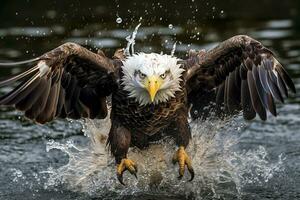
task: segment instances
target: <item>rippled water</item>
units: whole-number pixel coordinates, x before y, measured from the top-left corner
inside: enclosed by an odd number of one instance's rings
[[[134,199],[181,199],[185,198],[208,199],[300,199],[300,97],[298,93],[290,97],[284,105],[279,105],[277,118],[271,117],[265,122],[258,120],[245,123],[240,115],[223,121],[217,120],[201,122],[191,122],[193,138],[188,150],[193,159],[196,176],[194,182],[188,182],[188,176],[182,181],[177,180],[177,167],[172,165],[170,161],[175,148],[172,140],[166,139],[146,150],[130,149],[130,156],[139,162],[139,179],[134,179],[130,174],[125,174],[126,187],[119,184],[116,179],[113,159],[105,148],[104,142],[110,124],[100,120],[75,121],[59,120],[43,126],[34,124],[24,118],[20,113],[9,108],[1,108],[0,117],[0,199],[101,199],[105,198]],[[298,1],[257,1],[257,5],[251,1],[230,1],[226,3],[215,1],[190,1],[162,2],[148,1],[143,3],[135,2],[126,3],[118,1],[97,1],[87,0],[83,3],[71,1],[45,1],[43,5],[30,1],[3,1],[0,11],[0,27],[0,61],[29,59],[68,41],[76,42],[86,46],[93,50],[103,47],[109,56],[115,49],[126,46],[126,37],[131,34],[137,24],[142,23],[136,36],[135,51],[171,53],[175,42],[177,42],[175,56],[185,56],[188,49],[208,49],[225,39],[237,34],[247,34],[261,41],[273,50],[291,74],[299,92],[300,89],[300,5]],[[0,70],[2,76],[19,72],[23,68],[5,68]]]

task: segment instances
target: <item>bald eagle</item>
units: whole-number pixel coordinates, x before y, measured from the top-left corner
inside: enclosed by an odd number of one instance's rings
[[[108,101],[111,106],[111,128],[107,140],[111,153],[115,156],[117,179],[123,184],[123,174],[126,170],[136,176],[137,170],[137,164],[126,156],[130,146],[144,148],[148,146],[150,142],[161,139],[166,133],[173,136],[178,147],[172,160],[179,165],[179,178],[183,178],[186,166],[191,175],[191,180],[195,177],[191,159],[185,150],[191,138],[191,134],[188,121],[190,115],[192,119],[204,118],[214,111],[218,113],[234,114],[242,110],[244,119],[249,120],[254,119],[257,113],[262,120],[267,120],[267,109],[275,116],[277,115],[274,98],[282,103],[288,95],[288,88],[295,93],[295,86],[285,69],[275,58],[273,53],[259,42],[245,35],[239,35],[228,39],[209,51],[190,51],[187,59],[180,59],[174,56],[152,53],[141,53],[125,56],[121,50],[116,51],[115,55],[110,59],[101,51],[94,53],[75,43],[66,43],[29,62],[35,65],[26,71],[0,82],[0,87],[9,86],[17,86],[9,92],[0,97],[0,105],[13,106],[17,109],[24,112],[26,117],[38,123],[44,124],[58,118],[70,118],[74,119],[85,118],[106,118],[108,111]],[[210,102],[214,102],[211,109],[206,109]],[[26,64],[26,62],[21,62],[13,64]],[[6,63],[0,65],[12,65]]]

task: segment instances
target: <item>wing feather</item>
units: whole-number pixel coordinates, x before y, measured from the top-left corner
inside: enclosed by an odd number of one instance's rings
[[[78,119],[82,117],[89,118],[105,118],[107,114],[106,96],[110,95],[117,87],[118,66],[114,66],[114,62],[106,57],[103,53],[96,54],[74,43],[67,43],[31,61],[36,64],[31,68],[19,74],[5,80],[0,81],[0,87],[12,86],[16,83],[19,83],[12,91],[0,97],[0,105],[11,105],[16,107],[17,109],[25,112],[25,116],[39,123],[45,123],[51,121],[57,117]]]
[[[284,97],[288,97],[288,87],[294,94],[296,90],[293,82],[284,68],[276,59],[273,53],[259,42],[245,35],[240,35],[231,38],[223,42],[219,45],[208,52],[202,51],[198,54],[194,52],[185,62],[186,70],[186,83],[191,104],[198,107],[197,105],[202,103],[191,96],[197,91],[206,91],[210,91],[217,87],[215,100],[218,105],[224,105],[226,111],[230,113],[234,113],[242,108],[245,119],[253,119],[257,113],[263,121],[267,118],[266,110],[269,110],[273,115],[277,115],[274,99],[284,103]]]
[[[240,88],[236,87],[236,85],[235,72],[231,72],[229,75],[228,79],[227,94],[227,101],[228,109],[229,113],[233,113],[237,110],[239,109],[240,101],[240,95],[235,95],[239,93]]]
[[[31,108],[25,111],[25,116],[31,119],[36,119],[44,109],[46,105],[48,97],[51,87],[51,78],[49,81],[49,77],[44,80],[46,80],[45,87],[46,88],[43,93],[39,96],[38,100],[33,104]]]
[[[268,108],[268,104],[267,93],[265,92],[261,82],[260,79],[257,68],[254,64],[252,68],[252,76],[255,83],[256,89],[261,102],[265,108]],[[251,71],[247,71],[250,72],[251,72]]]
[[[19,102],[18,96],[22,99],[28,92],[29,91],[35,86],[38,78],[38,74],[33,75],[30,79],[25,81],[21,84],[20,84],[13,90],[7,94],[1,97],[0,98],[0,104],[7,105],[11,104],[15,104]]]
[[[284,82],[289,88],[293,93],[296,93],[296,89],[294,84],[293,82],[286,71],[283,67],[284,66],[278,65],[277,66],[275,69],[279,74],[281,78],[282,78]]]
[[[256,115],[256,113],[252,105],[250,94],[249,88],[247,80],[242,80],[241,87],[241,103],[243,111],[243,115],[246,120],[250,120],[254,118]]]
[[[220,105],[224,104],[223,103],[224,95],[225,91],[224,93],[225,87],[225,83],[223,83],[217,88],[216,103]]]
[[[22,110],[23,111],[29,109],[39,96],[44,89],[45,85],[43,81],[45,79],[41,78],[38,78],[34,83],[30,85],[30,91],[28,88],[27,93],[27,94],[18,95],[18,99],[17,97],[18,102],[15,102],[15,105],[18,110]],[[31,92],[35,90],[37,92]]]
[[[254,109],[257,114],[258,112],[258,114],[262,120],[266,120],[266,112],[265,108],[262,103],[260,99],[259,94],[258,94],[256,86],[255,81],[251,72],[252,71],[248,71],[247,76],[247,80],[249,88],[251,101]]]

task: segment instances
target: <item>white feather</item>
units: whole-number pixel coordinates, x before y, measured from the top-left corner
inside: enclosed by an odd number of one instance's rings
[[[151,103],[149,95],[146,89],[144,88],[142,83],[133,75],[138,69],[144,74],[149,77],[153,75],[160,75],[164,73],[169,69],[172,78],[166,78],[160,88],[156,95],[153,103],[156,104],[167,101],[171,98],[175,96],[175,92],[179,91],[181,90],[180,83],[182,80],[182,74],[184,71],[178,63],[179,59],[173,56],[153,53],[148,54],[144,53],[139,53],[128,57],[127,59],[123,61],[123,65],[122,68],[124,75],[121,80],[125,90],[129,92],[129,97],[134,98],[142,105],[146,105]]]
[[[41,61],[38,63],[39,73],[40,77],[42,77],[46,74],[47,74],[50,69],[48,65],[47,65],[45,61]]]

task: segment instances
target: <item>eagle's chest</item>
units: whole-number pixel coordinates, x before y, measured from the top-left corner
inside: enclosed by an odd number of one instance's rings
[[[163,128],[167,126],[173,121],[177,114],[177,110],[185,106],[185,96],[184,92],[177,92],[174,98],[172,98],[167,102],[161,103],[157,105],[146,105],[142,106],[137,103],[134,98],[129,98],[126,91],[121,90],[115,93],[112,97],[112,109],[113,117],[117,118],[119,122],[131,131],[149,135],[153,135]]]

